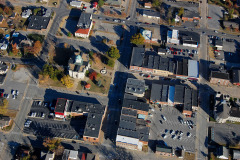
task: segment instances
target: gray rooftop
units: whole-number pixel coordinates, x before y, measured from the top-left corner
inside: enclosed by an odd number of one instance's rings
[[[182,17],[193,18],[197,17],[200,18],[200,14],[198,12],[192,11],[185,9],[183,14]]]
[[[240,69],[233,69],[232,72],[232,82],[235,83],[240,83]]]
[[[32,16],[27,28],[28,29],[32,29],[37,30],[46,29],[49,23],[50,19],[50,17],[37,16],[35,15],[33,16]]]
[[[77,27],[85,29],[90,28],[90,26],[92,22],[91,18],[92,16],[92,14],[90,13],[81,12],[81,14],[78,22]]]
[[[143,15],[145,15],[155,17],[160,17],[160,12],[148,9],[143,9]]]
[[[127,93],[143,94],[145,91],[145,82],[144,80],[140,80],[131,78],[128,78],[127,81],[125,91]]]

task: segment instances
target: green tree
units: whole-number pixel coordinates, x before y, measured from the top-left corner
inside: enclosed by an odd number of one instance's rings
[[[93,57],[93,53],[94,55],[93,51],[89,51],[88,53],[90,58],[92,59]]]
[[[34,16],[35,15],[40,11],[41,11],[41,8],[35,8],[33,11]]]
[[[104,4],[104,0],[99,0],[98,3],[98,7],[101,8]]]
[[[161,6],[161,2],[158,0],[153,0],[152,2],[152,6],[155,7],[160,7]]]
[[[73,36],[72,35],[71,32],[68,32],[67,35],[69,37]]]
[[[118,49],[116,47],[112,46],[113,47],[110,47],[107,53],[109,57],[116,59],[120,58],[120,54]]]
[[[145,39],[144,38],[141,33],[136,33],[136,34],[132,36],[130,40],[131,42],[132,43],[136,45],[139,45],[144,44]]]
[[[184,13],[184,9],[185,8],[181,7],[178,12],[178,16],[182,16]]]
[[[57,139],[45,138],[43,142],[43,146],[47,148],[48,150],[52,152],[56,152],[60,150],[63,150],[64,149],[62,145],[61,146],[61,141]]]
[[[115,60],[109,59],[108,60],[107,65],[111,67],[114,67],[115,62],[113,61]]]

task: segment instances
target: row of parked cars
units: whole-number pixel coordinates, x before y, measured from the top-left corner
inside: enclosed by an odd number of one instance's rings
[[[19,94],[19,91],[17,90],[11,90],[12,98],[12,99],[16,99]],[[0,97],[8,98],[11,96],[9,94],[5,93],[4,94],[4,89],[1,89],[0,92]]]

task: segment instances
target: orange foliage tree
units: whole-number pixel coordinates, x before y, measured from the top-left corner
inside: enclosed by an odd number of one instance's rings
[[[13,44],[12,45],[12,53],[15,55],[17,55],[19,51],[17,48],[17,44],[15,43]]]
[[[36,41],[34,44],[33,48],[34,54],[37,54],[41,51],[42,45],[40,41]]]
[[[91,81],[96,80],[97,76],[97,73],[94,71],[89,74],[89,79],[93,80]]]

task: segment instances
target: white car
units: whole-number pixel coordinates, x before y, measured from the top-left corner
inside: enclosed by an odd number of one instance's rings
[[[188,131],[187,137],[191,137],[192,134],[189,132]]]
[[[14,95],[15,95],[15,90],[12,90],[11,94]]]
[[[9,94],[6,94],[6,98],[9,98]]]
[[[14,95],[12,95],[12,99],[15,99],[17,97]]]
[[[19,96],[19,91],[18,90],[15,91],[17,96],[18,94]]]

